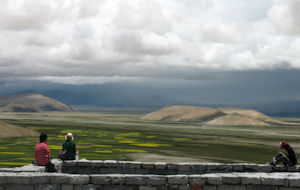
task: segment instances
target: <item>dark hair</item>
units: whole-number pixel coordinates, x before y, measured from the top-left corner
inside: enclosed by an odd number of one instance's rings
[[[45,142],[47,139],[47,135],[45,133],[41,133],[40,138],[40,142]]]

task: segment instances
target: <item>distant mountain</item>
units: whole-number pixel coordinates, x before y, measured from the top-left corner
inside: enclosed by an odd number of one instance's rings
[[[215,109],[211,108],[194,106],[189,106],[174,105],[170,106],[167,106],[161,109],[143,116],[142,119],[151,120],[161,121],[184,122],[197,122],[204,123],[210,125],[216,125],[235,126],[239,125],[244,126],[260,126],[283,125],[294,125],[293,123],[285,122],[274,119],[264,114],[254,110],[243,109],[237,108],[219,108]]]
[[[0,138],[14,137],[23,136],[39,136],[39,133],[36,131],[21,127],[13,125],[0,121],[0,128],[1,132],[0,134]]]
[[[35,112],[54,111],[73,111],[75,110],[71,107],[59,101],[45,96],[41,94],[31,93],[23,93],[25,94],[20,94],[9,96],[4,96],[0,97],[0,112]]]

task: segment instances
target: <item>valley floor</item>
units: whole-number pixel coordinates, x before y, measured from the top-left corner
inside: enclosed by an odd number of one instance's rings
[[[279,150],[279,142],[285,140],[295,149],[296,153],[300,153],[300,126],[274,126],[270,127],[252,126],[207,126],[200,123],[181,123],[146,121],[141,119],[142,114],[126,114],[91,112],[46,112],[44,113],[0,113],[0,120],[12,124],[36,130],[35,131],[47,133],[49,138],[48,143],[54,158],[56,158],[64,140],[64,134],[68,132],[72,132],[75,138],[74,140],[80,152],[80,158],[95,160],[124,160],[176,162],[238,162],[265,163],[271,159]],[[39,140],[39,136],[35,137],[28,137],[8,138],[0,139],[0,167],[10,167],[28,164],[32,162],[34,155],[34,146]]]

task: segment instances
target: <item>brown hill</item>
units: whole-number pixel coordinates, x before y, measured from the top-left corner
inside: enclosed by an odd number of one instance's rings
[[[281,125],[291,125],[291,123],[284,122],[276,120],[264,114],[254,110],[241,109],[237,108],[222,108],[216,109],[204,107],[190,106],[184,106],[174,105],[172,106],[167,106],[161,109],[143,116],[142,119],[159,121],[186,122],[201,122],[210,125],[229,125],[233,126],[240,125],[262,126]]]
[[[32,130],[25,128],[13,125],[0,121],[0,129],[1,133],[0,134],[0,138],[12,137],[27,136],[39,136],[39,133],[33,130]]]
[[[244,117],[246,116],[237,113],[233,113],[215,119],[210,121],[206,122],[206,124],[213,125],[220,125],[229,126],[227,125],[236,126],[241,126],[245,125],[254,126],[271,126],[270,124],[259,120],[254,118],[248,117]]]
[[[0,97],[0,112],[34,112],[53,111],[75,111],[70,106],[66,105],[61,102],[51,98],[44,96],[40,94],[35,94],[28,93],[24,94],[20,94],[11,96],[6,96]]]
[[[250,118],[255,119],[259,121],[263,122],[269,125],[287,125],[291,124],[291,123],[280,121],[272,118],[262,113],[255,110],[244,109],[236,108],[221,108],[217,109],[228,115],[236,113],[241,114],[239,115],[246,117],[243,119]]]
[[[157,111],[148,114],[142,117],[142,119],[150,120],[165,121],[186,122],[201,122],[208,121],[226,114],[220,111],[210,108],[205,107],[189,106],[184,106],[176,105],[178,106],[172,105],[174,106],[167,106]]]

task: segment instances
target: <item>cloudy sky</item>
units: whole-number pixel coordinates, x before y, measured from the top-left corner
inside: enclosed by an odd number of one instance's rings
[[[62,90],[84,94],[78,91],[92,92],[101,97],[103,91],[135,97],[149,96],[152,101],[159,96],[162,104],[180,100],[183,103],[232,103],[241,102],[258,103],[268,101],[300,101],[299,80],[300,82],[300,0],[132,0],[128,1],[116,0],[53,0],[49,1],[31,0],[0,0],[0,89],[0,95],[30,90],[55,94]]]

